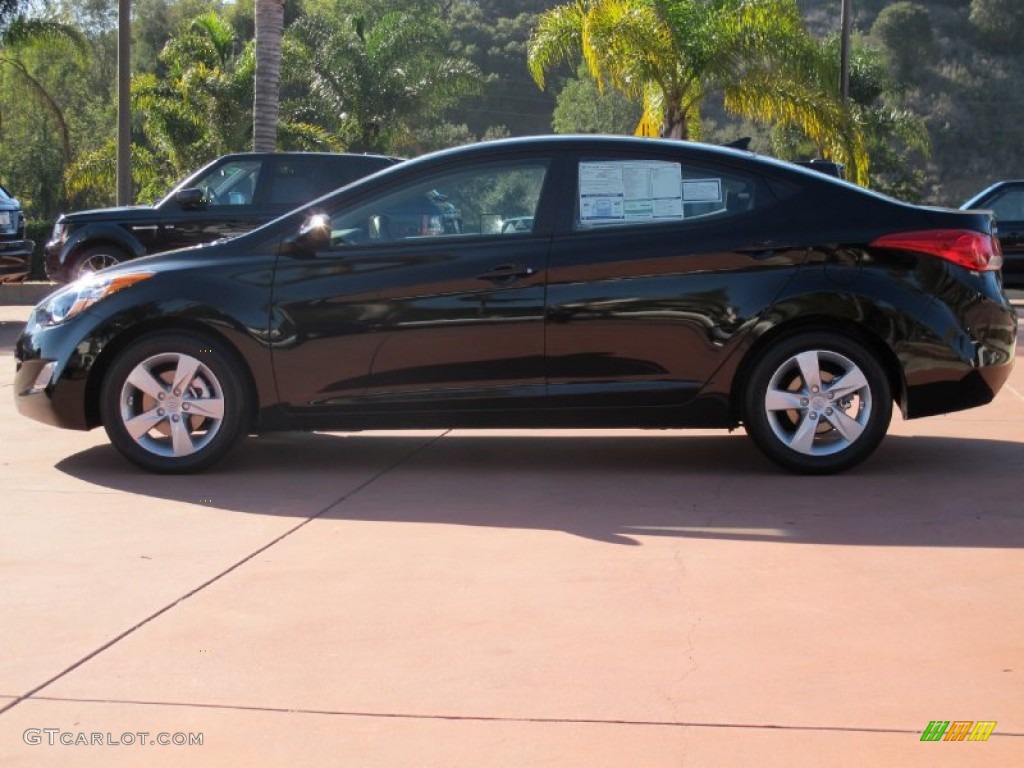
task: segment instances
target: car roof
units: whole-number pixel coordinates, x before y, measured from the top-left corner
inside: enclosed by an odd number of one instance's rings
[[[370,153],[336,152],[306,151],[281,151],[277,152],[244,152],[230,153],[219,156],[210,162],[210,164],[227,159],[260,159],[270,157],[298,157],[331,158],[343,157],[348,158],[368,158],[386,160],[394,163],[402,162],[403,158],[394,156]]]

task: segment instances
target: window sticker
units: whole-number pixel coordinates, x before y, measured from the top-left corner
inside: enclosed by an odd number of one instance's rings
[[[682,188],[683,202],[688,203],[722,203],[721,179],[689,179],[682,182]]]
[[[683,217],[681,177],[680,163],[661,161],[611,161],[607,162],[581,162],[579,168],[579,207],[581,224],[588,225],[667,219],[679,219]]]

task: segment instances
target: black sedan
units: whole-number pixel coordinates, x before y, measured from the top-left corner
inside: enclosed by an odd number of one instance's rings
[[[1017,289],[1024,289],[1024,180],[1000,181],[983,190],[962,205],[962,209],[990,209],[996,217],[996,233],[1001,245],[1003,257],[1003,278],[1005,286]]]
[[[1016,316],[1003,292],[991,214],[914,207],[792,165],[736,150],[679,142],[613,137],[550,137],[502,141],[449,150],[403,164],[327,196],[236,239],[122,264],[67,286],[38,305],[17,345],[15,397],[21,413],[57,426],[82,430],[103,424],[113,444],[127,459],[156,472],[188,472],[210,467],[247,433],[286,429],[331,430],[472,427],[744,427],[768,458],[795,472],[826,473],[848,469],[871,455],[887,431],[894,401],[909,419],[988,404],[1009,376],[1015,355]]]

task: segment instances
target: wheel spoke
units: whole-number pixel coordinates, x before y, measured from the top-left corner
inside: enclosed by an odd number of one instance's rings
[[[768,411],[777,411],[804,410],[807,404],[801,402],[802,398],[801,393],[773,388],[767,391],[765,398],[765,406]]]
[[[811,392],[817,392],[821,390],[820,369],[819,360],[817,351],[808,351],[799,354],[796,358],[801,374],[806,391]]]
[[[132,386],[150,396],[154,399],[158,399],[160,395],[165,394],[167,390],[165,384],[154,377],[149,370],[140,365],[132,370],[127,380]]]
[[[188,403],[190,407],[187,413],[190,415],[201,416],[219,420],[224,418],[224,401],[222,398],[212,397],[210,398],[204,398],[186,399],[184,403]]]
[[[195,376],[200,365],[200,361],[188,355],[180,355],[174,377],[174,389],[179,392],[184,392]]]
[[[791,440],[788,443],[790,448],[802,454],[809,455],[812,451],[817,426],[818,422],[807,417],[803,418]]]
[[[869,386],[867,380],[862,371],[858,368],[853,368],[837,380],[833,384],[828,390],[836,399],[842,398],[854,393],[862,390]]]
[[[834,409],[830,415],[826,413],[825,417],[847,442],[852,443],[858,439],[864,430],[864,426],[840,409]]]
[[[167,417],[158,413],[158,409],[155,407],[147,411],[125,421],[124,426],[133,439],[137,441],[147,434],[151,430]]]
[[[175,421],[170,421],[171,432],[173,451],[176,457],[184,456],[193,453],[195,449],[188,429],[186,425],[187,420],[183,419]]]

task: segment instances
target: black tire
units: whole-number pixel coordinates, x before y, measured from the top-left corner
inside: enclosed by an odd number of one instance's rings
[[[107,372],[101,388],[101,419],[109,438],[117,450],[130,461],[150,471],[160,473],[187,473],[205,470],[223,458],[248,430],[249,396],[232,354],[218,350],[218,344],[191,332],[149,334],[137,340],[119,354]]]
[[[841,472],[862,462],[877,448],[887,431],[892,416],[892,393],[886,372],[872,353],[858,341],[837,333],[824,331],[804,333],[785,338],[773,344],[761,354],[753,366],[743,394],[744,422],[746,431],[764,454],[784,468],[803,474],[824,474]]]
[[[73,281],[104,268],[127,261],[129,257],[123,249],[110,245],[97,245],[84,250],[75,257],[69,269],[69,281]]]

